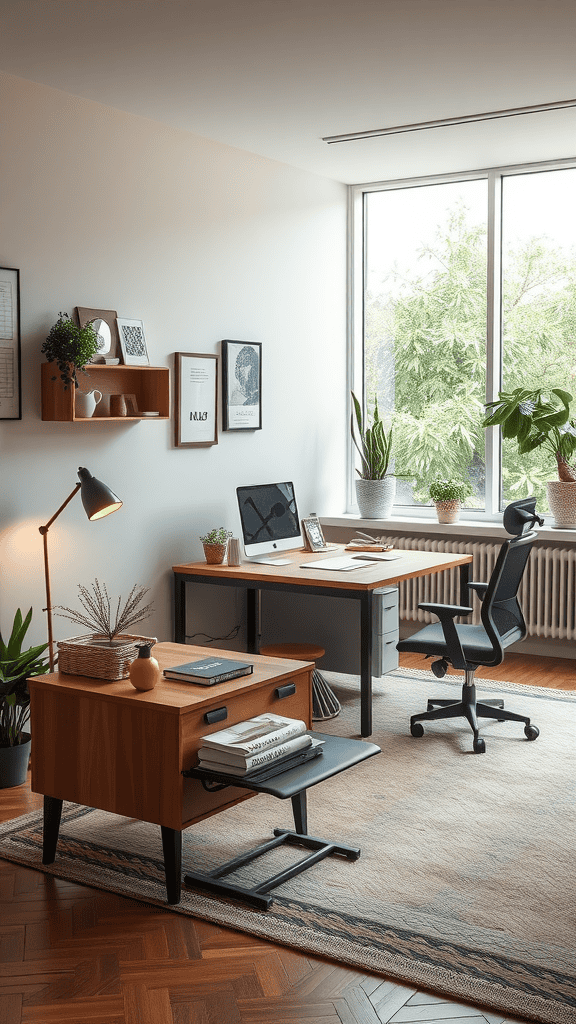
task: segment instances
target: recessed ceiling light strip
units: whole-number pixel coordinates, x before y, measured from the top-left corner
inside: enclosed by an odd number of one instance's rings
[[[571,99],[528,106],[454,117],[392,127],[326,137],[321,140],[329,144],[366,139],[382,136],[399,134],[436,128],[453,125],[463,124],[553,110],[576,107],[576,99]]]

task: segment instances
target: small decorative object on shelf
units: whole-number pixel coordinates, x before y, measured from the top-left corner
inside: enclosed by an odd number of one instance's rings
[[[153,645],[157,638],[131,635],[123,632],[135,624],[150,616],[153,608],[152,603],[139,607],[149,588],[134,585],[123,607],[119,596],[113,619],[111,602],[106,589],[96,579],[90,590],[79,584],[80,601],[85,611],[81,612],[61,606],[60,615],[89,628],[92,632],[88,635],[71,638],[57,643],[59,654],[59,669],[64,672],[108,679],[127,678],[136,647],[140,641]]]
[[[65,391],[71,386],[78,387],[77,371],[83,371],[86,365],[98,351],[99,344],[98,337],[92,322],[88,322],[81,326],[72,321],[68,314],[60,312],[58,321],[52,327],[47,338],[42,347],[41,352],[46,355],[47,361],[56,363]],[[54,375],[51,380],[56,380],[58,376]]]
[[[446,480],[437,479],[433,481],[429,488],[430,497],[435,504],[439,523],[450,524],[458,522],[461,506],[472,493],[472,487],[469,481],[464,481],[456,479]]]
[[[155,642],[143,641],[136,644],[138,651],[138,657],[130,664],[129,675],[130,681],[135,688],[140,691],[149,691],[155,687],[160,677],[159,662],[151,656],[151,649]]]
[[[150,361],[148,354],[144,332],[143,324],[142,320],[117,317],[117,326],[122,354],[125,364],[130,365],[148,365]]]
[[[228,541],[232,536],[232,532],[227,530],[223,527],[211,529],[206,535],[199,537],[202,543],[204,548],[205,557],[208,564],[222,564],[225,560],[227,552]]]

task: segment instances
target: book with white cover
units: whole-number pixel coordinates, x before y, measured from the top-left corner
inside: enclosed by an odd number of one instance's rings
[[[219,774],[223,774],[242,778],[246,777],[254,780],[265,779],[302,763],[321,754],[324,741],[307,736],[309,743],[298,750],[290,751],[270,760],[264,760],[266,755],[273,751],[267,751],[253,759],[263,763],[254,764],[247,768],[243,768],[236,765],[207,761],[199,762],[199,768]]]
[[[284,717],[270,713],[266,713],[236,724],[220,731],[201,737],[201,746],[222,750],[228,750],[248,756],[271,747],[292,737],[300,735],[306,732],[306,725],[304,721]]]
[[[198,752],[200,767],[211,767],[214,763],[248,769],[265,764],[295,751],[311,745],[312,739],[309,734],[304,733],[256,753],[248,755],[221,749],[217,750],[209,747],[201,747]]]

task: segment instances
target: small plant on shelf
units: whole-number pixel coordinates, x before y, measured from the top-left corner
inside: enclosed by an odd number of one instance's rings
[[[225,545],[232,536],[232,532],[227,530],[223,527],[214,528],[205,535],[200,537],[200,539],[203,544],[214,545]]]
[[[66,391],[69,386],[78,387],[77,370],[82,371],[98,351],[99,346],[97,333],[93,325],[93,321],[89,321],[82,326],[76,324],[67,313],[60,312],[58,321],[52,327],[47,338],[42,347],[41,352],[46,355],[48,362],[55,362],[60,372],[60,378]],[[51,380],[58,380],[56,374]]]
[[[457,479],[442,480],[444,479],[436,479],[430,485],[429,490],[430,498],[434,503],[441,502],[456,502],[463,503],[473,492],[470,482]]]
[[[76,611],[62,606],[56,606],[62,610],[56,613],[88,628],[93,633],[105,638],[111,646],[113,641],[132,626],[150,616],[154,607],[151,602],[140,608],[142,600],[149,589],[138,585],[133,587],[123,606],[121,596],[118,600],[114,614],[112,610],[112,604],[105,585],[101,586],[97,578],[89,589],[79,584],[80,600],[85,612]]]

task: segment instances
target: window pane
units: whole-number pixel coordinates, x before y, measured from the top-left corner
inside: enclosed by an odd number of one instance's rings
[[[486,381],[486,255],[487,183],[486,179],[420,186],[365,194],[366,250],[364,352],[366,396],[370,410],[376,394],[383,418],[394,416],[395,472],[410,474],[411,481],[398,480],[397,504],[430,503],[426,488],[435,477],[469,479],[475,494],[466,504],[483,507],[485,476],[483,419]]]
[[[576,222],[576,169],[559,170],[508,176],[503,181],[503,391],[510,391],[516,388],[557,387],[576,395]],[[519,455],[516,440],[504,440],[502,448],[502,490],[504,503],[535,493],[539,511],[549,512],[545,483],[558,477],[553,453],[543,446],[528,454]]]

